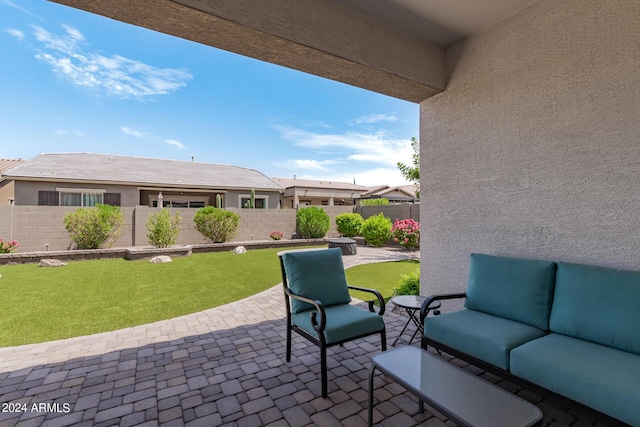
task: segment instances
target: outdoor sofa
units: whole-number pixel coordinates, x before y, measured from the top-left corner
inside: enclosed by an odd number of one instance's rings
[[[510,258],[478,254],[471,254],[467,293],[430,296],[423,304],[420,317],[424,327],[422,346],[425,351],[430,345],[540,393],[571,404],[578,403],[613,418],[606,421],[619,421],[640,427],[640,272],[618,270],[600,267],[559,262]],[[465,298],[464,309],[427,317],[427,308],[433,301]]]

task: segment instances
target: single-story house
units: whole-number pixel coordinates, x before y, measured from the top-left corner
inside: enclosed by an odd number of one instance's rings
[[[163,206],[197,208],[216,204],[217,195],[221,195],[222,207],[242,209],[250,198],[251,189],[255,189],[255,208],[274,209],[279,207],[282,187],[257,170],[228,165],[90,153],[49,153],[39,155],[12,168],[3,173],[3,179],[13,181],[15,205],[75,206],[91,206],[100,203],[122,206],[158,206],[158,199],[162,200]]]
[[[296,208],[300,206],[309,206],[313,205],[320,206],[353,206],[362,193],[369,190],[369,187],[343,182],[299,179],[293,178],[271,178],[277,183],[285,189],[282,198],[282,207],[292,208]]]
[[[13,203],[14,197],[14,181],[4,178],[4,172],[15,167],[24,162],[24,160],[20,159],[0,159],[0,205]]]
[[[360,200],[373,199],[379,199],[381,198],[388,199],[390,204],[397,204],[410,202],[414,203],[418,201],[418,197],[416,193],[416,185],[411,185],[397,186],[393,187],[386,185],[374,187],[360,195]]]

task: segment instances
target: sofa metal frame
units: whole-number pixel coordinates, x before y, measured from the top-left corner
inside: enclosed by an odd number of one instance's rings
[[[629,427],[627,424],[576,401],[554,392],[522,378],[516,376],[511,373],[437,341],[431,339],[422,334],[421,347],[426,351],[429,345],[433,346],[440,354],[441,351],[460,359],[516,385],[529,390],[562,405],[576,410],[588,416],[609,426],[616,427]],[[424,329],[424,320],[429,312],[428,308],[433,302],[438,301],[466,298],[466,293],[454,293],[430,296],[424,301],[420,311],[420,321]],[[440,315],[440,310],[434,310],[433,315]]]
[[[327,344],[323,333],[326,326],[326,314],[324,305],[318,300],[314,300],[296,294],[289,288],[284,263],[282,256],[279,255],[282,278],[285,297],[286,315],[286,361],[290,362],[291,358],[292,336],[292,331],[296,332],[303,337],[320,347],[321,376],[321,390],[323,399],[328,396],[327,375],[327,348],[337,345],[342,345],[346,342],[372,335],[381,334],[381,345],[382,351],[386,351],[386,328],[383,321],[383,327],[381,330],[355,336],[339,341]],[[316,308],[310,311],[311,322],[318,336],[314,336],[303,329],[293,324],[292,320],[290,299],[295,299],[312,305]],[[366,288],[348,285],[347,289],[366,292],[374,294],[379,304],[380,308],[377,314],[381,316],[385,313],[385,303],[383,297],[377,290]],[[368,301],[368,307],[369,311],[375,313],[374,306],[374,301]]]

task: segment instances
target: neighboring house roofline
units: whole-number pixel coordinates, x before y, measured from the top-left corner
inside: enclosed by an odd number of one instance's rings
[[[275,191],[282,192],[284,188],[257,170],[238,166],[189,161],[105,154],[81,153],[46,153],[37,156],[10,170],[6,177],[16,180],[79,183],[96,183],[118,185],[205,189],[217,188],[231,190],[248,190],[252,188],[259,191]]]
[[[208,185],[198,185],[172,184],[162,183],[154,184],[147,182],[119,181],[97,180],[84,180],[59,178],[53,179],[46,177],[34,177],[12,176],[6,177],[16,181],[44,182],[66,184],[80,184],[103,185],[122,185],[139,187],[140,190],[164,190],[162,189],[172,190],[189,191],[190,189],[194,191],[223,193],[229,191],[249,190],[249,187],[218,186]],[[255,187],[251,187],[258,191],[283,191],[280,189]]]
[[[339,190],[358,191],[363,191],[368,189],[368,187],[351,183],[345,182],[325,180],[316,180],[283,178],[273,177],[272,180],[286,189],[296,187],[306,188]]]

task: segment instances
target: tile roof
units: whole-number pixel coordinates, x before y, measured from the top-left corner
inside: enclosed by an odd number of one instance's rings
[[[13,178],[24,178],[51,181],[64,181],[115,182],[125,184],[146,185],[158,185],[176,187],[203,187],[274,190],[282,190],[282,187],[257,170],[228,165],[113,155],[86,153],[50,153],[39,155],[12,169],[7,176]]]
[[[407,194],[407,196],[415,198],[416,196],[416,189],[414,185],[406,185],[404,186],[398,186],[394,187],[386,186],[375,187],[360,196],[363,197],[378,196],[382,196],[389,193],[398,191]]]
[[[0,180],[1,182],[4,178],[3,174],[16,166],[17,166],[23,163],[25,161],[21,159],[0,159]]]
[[[367,191],[368,187],[345,182],[341,182],[322,180],[288,179],[290,178],[273,178],[271,179],[285,188],[296,187],[303,187],[314,188],[350,190],[361,191]]]

